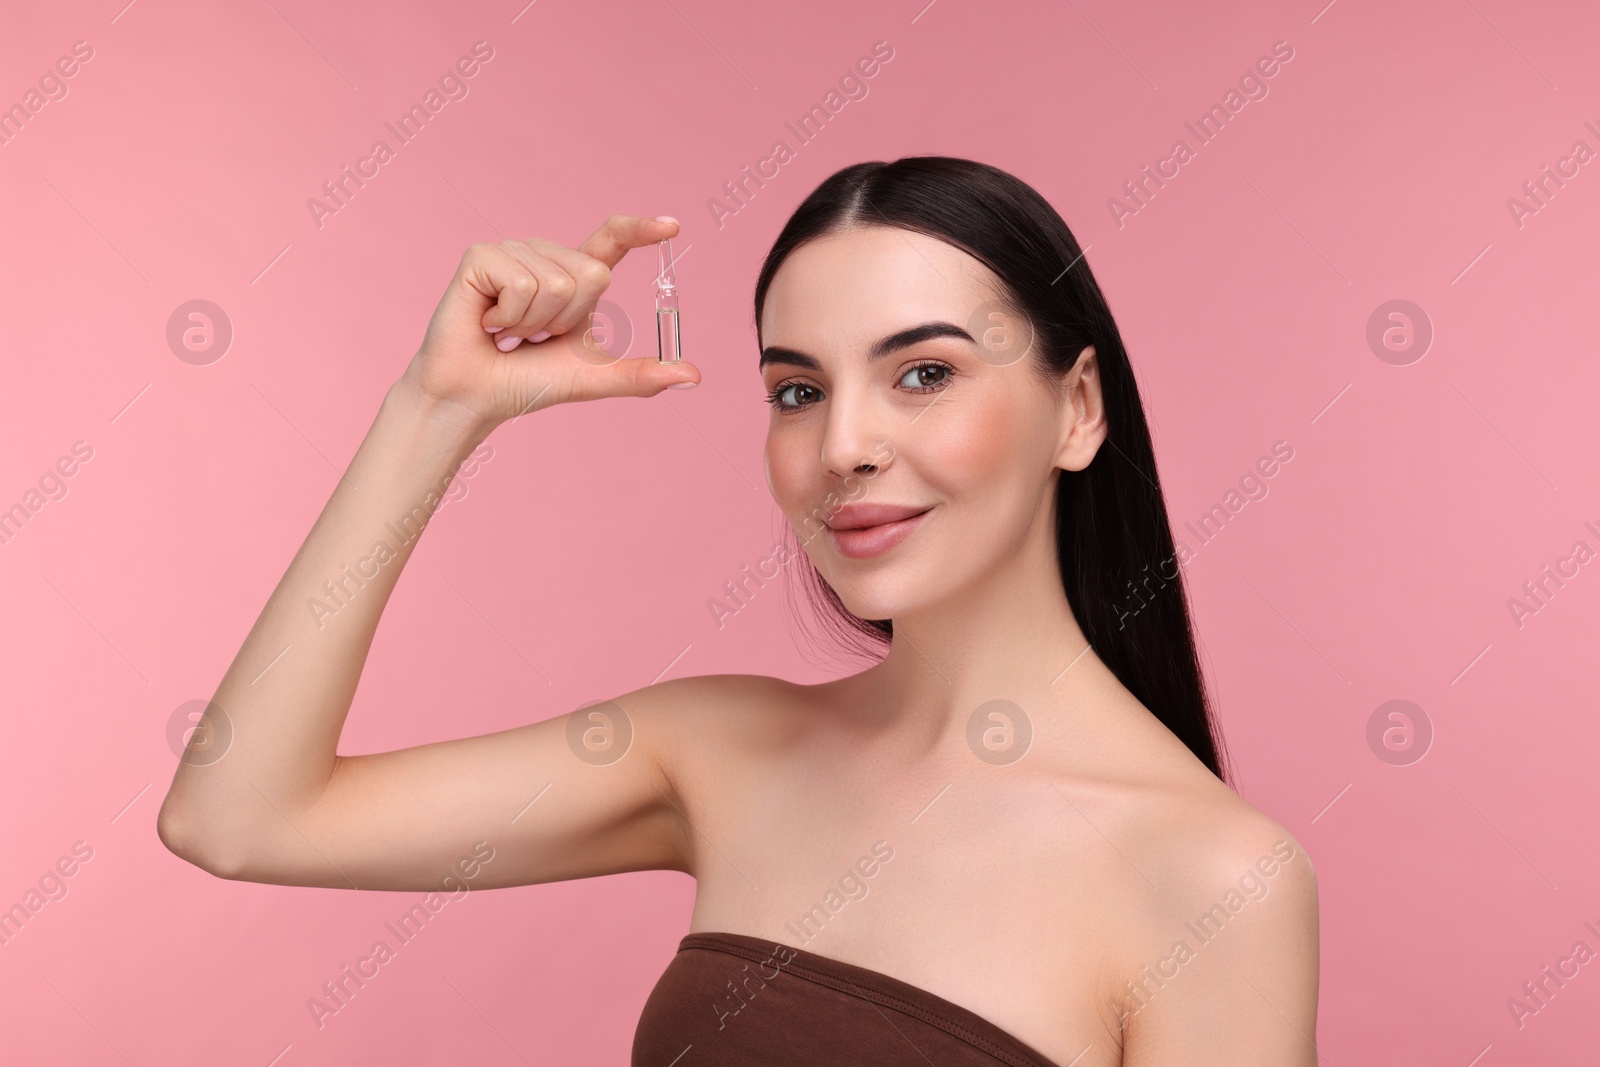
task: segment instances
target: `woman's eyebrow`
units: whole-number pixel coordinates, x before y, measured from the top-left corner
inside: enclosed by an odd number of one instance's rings
[[[937,337],[956,337],[975,343],[973,338],[967,330],[948,322],[934,321],[904,329],[880,339],[869,350],[867,361],[871,362],[904,348]],[[758,370],[764,369],[768,364],[785,364],[815,371],[822,369],[819,361],[813,357],[792,349],[776,346],[767,346],[760,354]]]

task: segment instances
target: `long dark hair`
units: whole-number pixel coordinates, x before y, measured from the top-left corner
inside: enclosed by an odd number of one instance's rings
[[[1059,471],[1055,519],[1057,552],[1065,596],[1091,647],[1124,686],[1225,783],[1229,780],[1222,743],[1204,684],[1183,581],[1138,388],[1115,321],[1073,234],[1055,209],[1032,186],[993,166],[961,158],[921,156],[859,163],[839,170],[820,184],[792,214],[763,263],[753,296],[758,345],[762,307],[772,278],[791,252],[809,240],[850,227],[876,224],[920,232],[963,250],[990,268],[1006,286],[1011,303],[1033,326],[1035,368],[1057,379],[1071,370],[1085,346],[1095,347],[1108,429],[1104,445],[1084,471]],[[852,614],[806,556],[800,570],[820,620],[833,635],[880,651],[892,641],[893,620],[867,620]]]

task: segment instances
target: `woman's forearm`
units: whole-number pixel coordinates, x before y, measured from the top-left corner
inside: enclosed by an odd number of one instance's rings
[[[253,626],[215,692],[213,704],[179,766],[159,817],[160,836],[174,851],[204,865],[244,853],[264,835],[292,831],[293,814],[319,797],[335,767],[338,740],[383,608],[422,531],[462,462],[492,429],[459,407],[431,399],[405,375],[391,387],[351,464]]]

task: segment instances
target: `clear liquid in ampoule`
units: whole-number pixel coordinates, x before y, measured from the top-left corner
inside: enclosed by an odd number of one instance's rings
[[[658,359],[662,362],[681,362],[679,303],[675,282],[673,259],[669,239],[658,243],[660,271],[657,277],[656,308],[658,336]]]
[[[681,360],[679,325],[679,316],[675,295],[671,307],[664,307],[661,299],[658,295],[657,304],[657,317],[659,362],[675,362]]]

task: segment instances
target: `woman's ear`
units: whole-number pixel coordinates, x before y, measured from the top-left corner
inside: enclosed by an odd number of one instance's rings
[[[1108,433],[1095,348],[1091,345],[1083,349],[1064,383],[1066,401],[1061,408],[1060,444],[1055,465],[1063,469],[1077,471],[1088,467]]]

